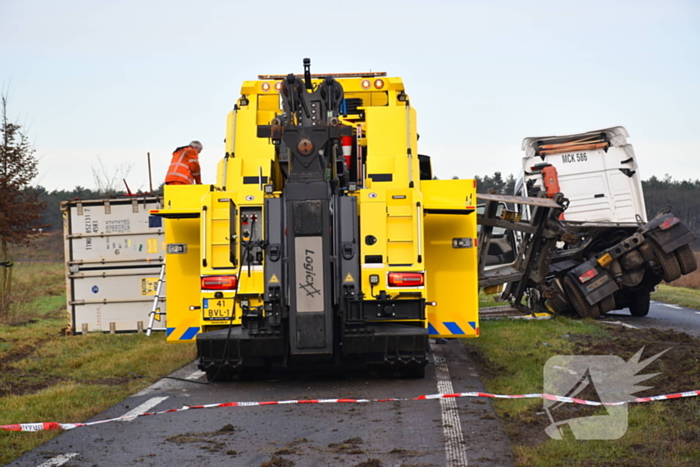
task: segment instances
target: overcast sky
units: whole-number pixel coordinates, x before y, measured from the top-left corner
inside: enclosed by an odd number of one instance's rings
[[[312,72],[384,71],[402,77],[419,118],[420,153],[432,155],[436,176],[443,178],[518,172],[523,137],[577,133],[619,125],[626,126],[637,155],[642,179],[669,174],[675,179],[699,179],[700,171],[700,1],[618,1],[412,1],[332,2],[128,0],[113,2],[86,0],[0,0],[0,89],[9,96],[9,117],[24,126],[40,157],[38,184],[50,189],[95,188],[92,171],[102,166],[114,175],[130,166],[127,179],[132,189],[148,190],[147,152],[152,156],[154,187],[161,183],[174,148],[197,138],[203,142],[203,183],[213,183],[216,163],[223,155],[226,117],[239,95],[241,82],[265,74],[301,73],[303,57],[312,58]]]

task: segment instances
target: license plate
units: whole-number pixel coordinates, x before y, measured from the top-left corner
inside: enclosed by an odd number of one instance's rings
[[[234,299],[204,299],[203,308],[203,320],[228,320],[232,318],[233,303]]]
[[[590,293],[591,292],[597,289],[602,286],[609,280],[609,276],[605,275],[591,282],[585,286],[586,291]]]

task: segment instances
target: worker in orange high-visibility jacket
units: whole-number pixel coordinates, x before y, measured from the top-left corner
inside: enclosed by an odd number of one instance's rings
[[[201,152],[203,148],[202,144],[198,141],[193,141],[187,146],[179,147],[173,152],[173,156],[165,180],[165,185],[178,185],[201,184],[201,176],[198,156]]]

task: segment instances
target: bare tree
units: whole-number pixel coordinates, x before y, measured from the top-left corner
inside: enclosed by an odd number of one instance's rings
[[[8,244],[28,244],[37,234],[39,228],[43,227],[40,222],[44,206],[39,199],[37,190],[31,189],[30,183],[38,174],[38,161],[34,155],[35,151],[26,136],[21,130],[21,126],[8,120],[7,111],[7,96],[2,93],[1,98],[0,163],[0,316],[8,316],[11,293],[12,271],[13,260],[9,255]]]
[[[113,196],[125,192],[124,180],[127,179],[132,167],[131,165],[123,164],[113,169],[108,168],[98,155],[97,160],[97,164],[91,167],[93,178],[96,188],[96,192],[102,196]]]

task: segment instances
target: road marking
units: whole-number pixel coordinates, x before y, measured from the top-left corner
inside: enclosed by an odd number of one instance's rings
[[[206,374],[203,371],[199,370],[198,370],[193,373],[185,378],[187,380],[195,380],[199,379]]]
[[[167,395],[163,397],[155,397],[150,399],[131,410],[121,417],[125,418],[124,422],[125,421],[131,421],[139,415],[144,413],[148,411],[168,398]]]
[[[132,396],[135,397],[145,396],[157,391],[162,391],[174,389],[181,389],[182,381],[176,379],[164,378],[159,380]],[[197,378],[198,370],[186,377],[184,375],[186,371],[190,371],[190,369],[194,367],[194,363],[190,368],[183,368],[171,374],[170,376],[189,380]]]
[[[633,329],[639,329],[638,327],[625,323],[618,321],[602,321],[602,322],[610,324],[614,324]]]
[[[675,309],[683,309],[682,307],[674,305],[666,304],[664,304],[664,306],[669,307]]]
[[[74,457],[78,455],[78,453],[66,453],[68,454],[63,454],[55,457],[37,466],[38,467],[57,467],[61,466],[70,460]]]
[[[440,398],[442,421],[445,439],[446,463],[447,467],[466,467],[468,464],[463,434],[456,401],[455,398]],[[436,370],[438,392],[442,394],[454,394],[448,366],[441,347],[433,344],[432,348]]]

